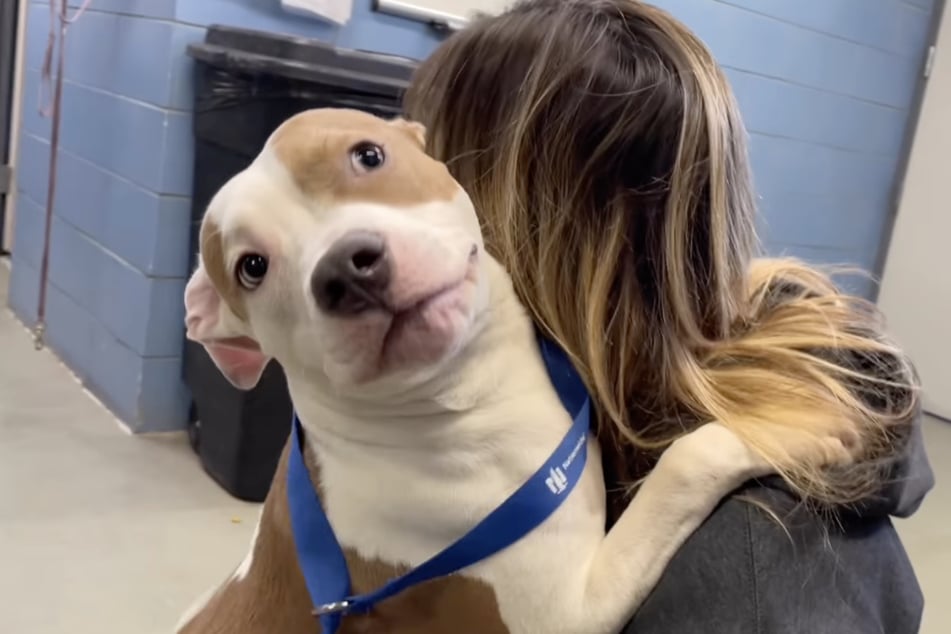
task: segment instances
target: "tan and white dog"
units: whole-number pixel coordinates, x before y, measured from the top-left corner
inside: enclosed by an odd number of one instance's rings
[[[367,592],[445,548],[500,504],[547,460],[571,423],[548,378],[531,324],[502,268],[484,251],[478,220],[469,198],[442,164],[425,155],[422,127],[401,120],[385,121],[360,112],[326,109],[297,114],[275,132],[253,164],[222,188],[210,205],[201,230],[201,262],[186,291],[188,337],[203,344],[226,376],[241,389],[254,386],[269,359],[277,359],[285,370],[294,404],[306,431],[308,467],[327,514],[346,553],[355,593]],[[619,521],[605,536],[605,492],[598,445],[591,439],[587,466],[575,490],[547,521],[521,541],[458,574],[418,586],[382,604],[368,615],[345,617],[340,632],[400,634],[607,634],[619,631],[653,587],[673,554],[722,498],[741,483],[772,470],[726,428],[712,423],[678,441],[667,451]],[[248,555],[226,583],[184,618],[178,631],[188,634],[313,634],[319,630],[297,561],[288,516],[285,451]],[[848,459],[843,443],[831,438],[820,445],[805,443],[792,456],[828,462]]]

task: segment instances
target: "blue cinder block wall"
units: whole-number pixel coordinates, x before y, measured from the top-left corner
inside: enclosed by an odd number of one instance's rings
[[[276,0],[93,0],[92,9],[69,33],[58,189],[54,209],[48,324],[50,344],[96,395],[135,431],[178,429],[185,424],[188,396],[181,381],[182,295],[186,277],[192,156],[190,63],[183,52],[187,43],[202,39],[207,24],[222,23],[315,37],[346,46],[424,58],[438,43],[437,36],[421,24],[373,13],[370,0],[355,0],[353,20],[342,28],[285,14]],[[921,73],[936,0],[656,0],[692,27],[711,46],[733,83],[751,135],[751,149],[763,214],[762,233],[770,252],[793,254],[818,263],[853,263],[872,271],[887,231],[891,196],[916,86]],[[41,62],[48,26],[49,4],[37,0],[29,5],[23,132],[17,177],[18,197],[10,305],[27,324],[35,318],[49,151],[49,122],[36,114]]]

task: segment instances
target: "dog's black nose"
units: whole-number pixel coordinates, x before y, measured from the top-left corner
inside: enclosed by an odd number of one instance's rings
[[[384,295],[390,283],[390,268],[385,241],[380,235],[363,231],[354,231],[345,235],[336,242],[319,261],[311,277],[311,289],[319,308],[329,314],[338,315],[354,315],[371,308],[384,306]]]

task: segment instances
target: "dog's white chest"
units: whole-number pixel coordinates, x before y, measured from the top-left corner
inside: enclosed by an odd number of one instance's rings
[[[500,441],[491,454],[478,451],[460,452],[453,456],[437,456],[427,452],[384,450],[349,452],[333,445],[328,451],[317,448],[325,507],[330,521],[343,547],[355,550],[362,558],[407,566],[419,565],[447,547],[500,505],[506,498],[544,463],[565,429],[536,435],[535,443]],[[500,613],[510,633],[552,631],[545,622],[559,611],[550,606],[561,596],[578,596],[569,586],[584,583],[586,565],[603,536],[605,496],[598,449],[593,441],[589,441],[588,463],[577,486],[548,520],[521,540],[460,573],[486,583],[494,590]],[[520,451],[500,452],[502,446],[525,448]]]

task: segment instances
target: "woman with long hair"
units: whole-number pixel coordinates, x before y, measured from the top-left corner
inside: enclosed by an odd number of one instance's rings
[[[615,517],[662,450],[683,433],[713,419],[732,428],[778,466],[789,434],[842,435],[854,439],[855,463],[846,469],[818,470],[805,465],[782,470],[782,478],[755,483],[725,502],[679,553],[630,627],[638,634],[708,632],[916,632],[922,609],[921,592],[888,515],[909,515],[933,483],[916,424],[919,411],[917,380],[904,354],[887,338],[873,305],[840,292],[829,278],[799,261],[761,258],[755,230],[756,210],[744,128],[729,85],[707,48],[683,25],[661,9],[633,0],[528,0],[498,17],[481,19],[450,38],[421,67],[406,98],[406,114],[427,126],[429,151],[447,165],[476,203],[489,251],[507,267],[519,295],[540,329],[569,352],[597,404],[598,433]]]

